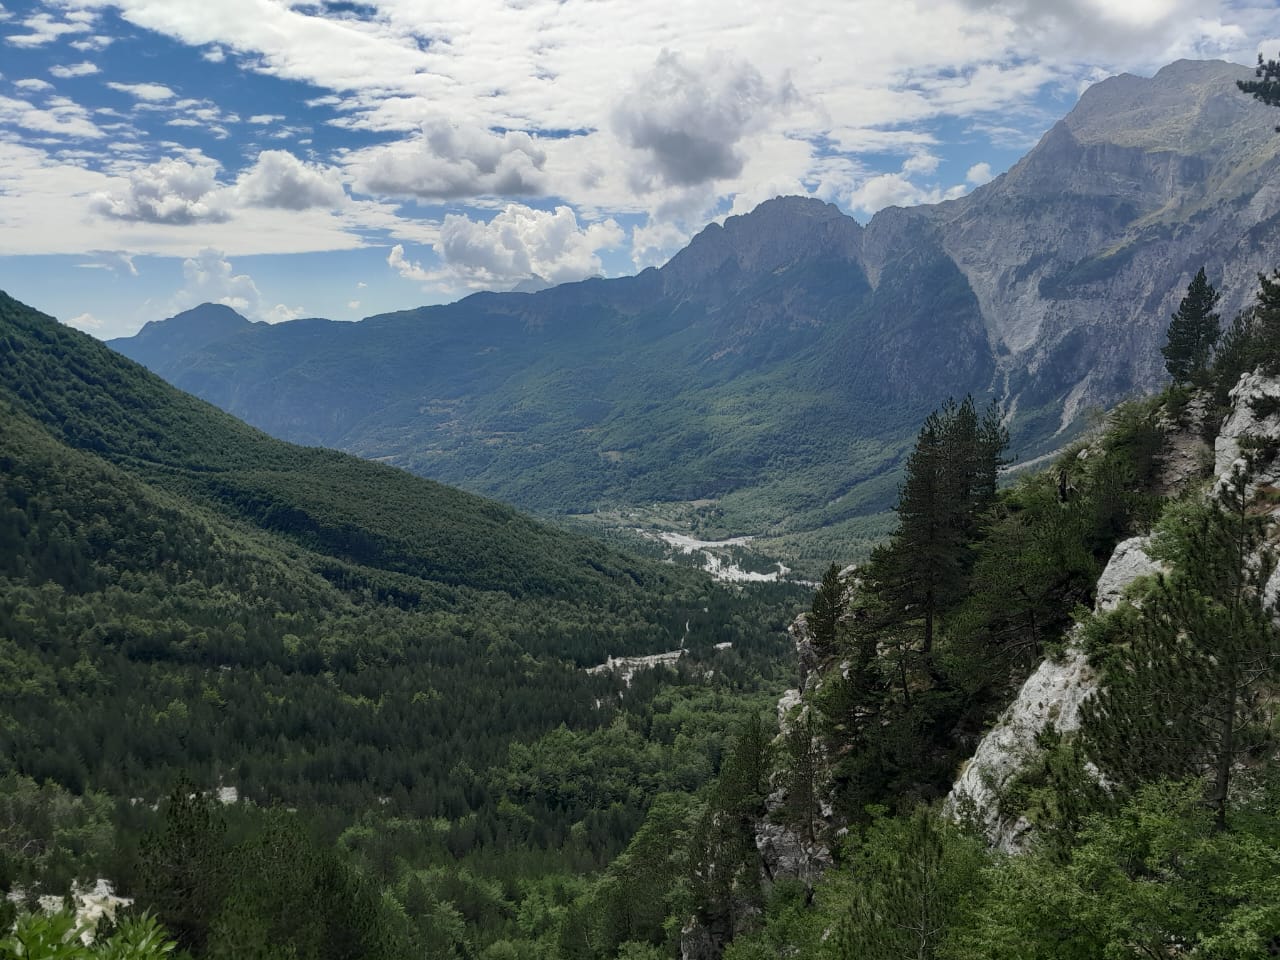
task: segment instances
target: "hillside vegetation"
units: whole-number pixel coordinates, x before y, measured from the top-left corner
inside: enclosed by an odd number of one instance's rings
[[[526,882],[596,870],[616,856],[662,790],[692,791],[711,777],[731,726],[776,696],[778,639],[793,602],[786,586],[741,595],[719,588],[699,572],[625,556],[585,537],[550,529],[498,504],[347,455],[283,444],[174,389],[94,341],[8,298],[0,298],[0,757],[0,879],[29,895],[67,893],[71,880],[103,876],[153,910],[196,956],[241,955],[244,924],[264,923],[300,956],[451,955],[453,940],[483,946],[513,924]],[[581,669],[614,656],[681,648],[687,652],[678,669],[623,680]],[[172,869],[208,875],[199,905],[180,899]],[[283,898],[297,895],[298,928],[276,929]],[[200,798],[221,789],[242,801],[223,810]],[[322,944],[297,938],[329,913]],[[183,855],[158,852],[176,830]],[[323,893],[301,894],[310,875]]]

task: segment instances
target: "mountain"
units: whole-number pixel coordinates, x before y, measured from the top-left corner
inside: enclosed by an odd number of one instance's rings
[[[177,389],[99,342],[0,294],[0,807],[7,810],[0,862],[0,917],[11,926],[22,900],[61,904],[69,892],[89,928],[123,903],[160,919],[190,957],[248,956],[271,944],[296,957],[476,957],[493,942],[526,936],[518,900],[564,884],[579,890],[622,851],[660,794],[684,801],[710,781],[737,725],[769,707],[782,685],[779,643],[801,588],[774,584],[746,592],[719,588],[702,572],[623,554],[589,538],[538,523],[508,507],[353,455],[286,444]],[[64,956],[71,930],[28,916],[19,920],[24,956]],[[161,956],[138,946],[125,923],[120,957]],[[566,941],[586,942],[584,909]],[[242,323],[214,309],[198,320]]]
[[[577,731],[609,726],[620,681],[578,669],[615,657],[684,648],[693,656],[728,640],[748,658],[774,646],[771,602],[734,597],[697,572],[617,553],[596,540],[543,525],[503,505],[355,456],[278,441],[168,384],[106,346],[0,294],[0,643],[6,678],[0,711],[0,771],[55,781],[79,792],[87,784],[124,797],[164,793],[180,770],[208,786],[227,778],[246,796],[353,810],[394,794],[399,811],[447,817],[492,807],[474,777],[505,758],[513,740],[534,740],[564,724]],[[754,626],[736,638],[724,635],[731,618]]]
[[[903,454],[924,415],[947,397],[971,393],[1005,403],[1019,460],[1058,447],[1085,423],[1086,413],[1160,381],[1163,329],[1193,274],[1202,264],[1221,291],[1226,316],[1251,298],[1258,273],[1280,262],[1280,197],[1273,113],[1234,89],[1251,71],[1228,63],[1179,61],[1148,79],[1124,75],[1100,82],[1009,172],[957,201],[880,211],[866,227],[816,199],[779,198],[704,230],[665,266],[630,277],[569,284],[530,294],[478,294],[453,304],[372,317],[355,324],[317,320],[213,327],[188,313],[111,344],[181,386],[280,437],[349,450],[538,510],[576,512],[609,505],[694,500],[710,530],[788,536],[835,525],[842,536],[880,530],[863,519],[891,506]],[[823,534],[799,541],[818,555]]]

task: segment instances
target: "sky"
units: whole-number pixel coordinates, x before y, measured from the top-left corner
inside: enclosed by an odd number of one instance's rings
[[[347,320],[497,290],[628,274],[663,263],[710,221],[745,212],[774,195],[818,196],[864,222],[883,206],[933,202],[962,195],[1014,164],[1093,82],[1121,71],[1147,75],[1177,58],[1218,58],[1247,63],[1280,53],[1280,0],[682,0],[0,0],[0,290],[101,338],[120,336],[204,301],[226,303],[254,320],[274,322],[307,316]]]

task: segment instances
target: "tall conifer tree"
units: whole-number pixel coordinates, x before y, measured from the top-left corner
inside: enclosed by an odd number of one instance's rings
[[[1220,336],[1220,316],[1214,311],[1221,295],[1208,281],[1202,266],[1189,285],[1187,291],[1169,325],[1166,343],[1161,352],[1165,358],[1165,366],[1175,383],[1188,383],[1207,369],[1211,354]]]
[[[1216,501],[1198,508],[1169,532],[1163,551],[1178,565],[1175,573],[1160,580],[1154,593],[1144,600],[1132,640],[1112,655],[1105,669],[1102,690],[1083,707],[1086,750],[1108,782],[1123,788],[1154,780],[1204,776],[1210,781],[1210,799],[1219,827],[1226,825],[1231,782],[1240,760],[1259,751],[1266,732],[1264,693],[1280,674],[1280,638],[1263,590],[1276,565],[1271,550],[1265,547],[1266,522],[1250,511],[1246,474],[1238,468],[1222,486]]]

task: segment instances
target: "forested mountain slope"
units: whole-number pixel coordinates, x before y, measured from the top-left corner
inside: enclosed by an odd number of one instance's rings
[[[148,327],[112,345],[186,388],[280,437],[339,447],[535,509],[572,512],[621,503],[717,499],[706,511],[710,528],[733,534],[813,530],[884,510],[893,502],[902,458],[917,423],[946,395],[996,397],[1009,410],[1015,460],[1059,446],[1090,410],[1154,385],[1160,376],[1159,341],[1179,293],[1202,264],[1223,290],[1238,291],[1280,257],[1280,199],[1269,186],[1280,169],[1268,111],[1234,88],[1250,71],[1227,63],[1180,61],[1147,80],[1126,75],[1101,82],[1013,170],[958,201],[879,212],[866,227],[815,199],[780,198],[703,231],[665,266],[633,277],[586,281],[531,294],[478,294],[457,303],[374,317],[353,325],[308,319],[274,326],[237,322],[209,306]],[[1234,291],[1222,305],[1227,317],[1245,301]]]
[[[186,774],[199,791],[232,790],[234,797],[301,810],[297,828],[329,849],[339,833],[359,822],[380,827],[347,837],[344,859],[379,858],[385,884],[400,876],[380,837],[400,821],[413,836],[390,840],[417,870],[434,869],[420,895],[439,905],[457,900],[460,864],[533,878],[562,869],[590,870],[621,850],[659,790],[694,788],[711,776],[729,727],[771,687],[779,634],[795,588],[775,586],[745,596],[721,589],[699,572],[622,555],[592,540],[543,526],[504,506],[356,457],[277,441],[175,388],[91,339],[0,294],[0,795],[9,825],[0,840],[0,878],[61,896],[71,876],[105,876],[158,907],[137,837],[155,818],[150,806]],[[681,649],[687,654],[676,668],[632,680],[581,669],[613,655]],[[238,894],[240,907],[283,892],[281,880]],[[267,828],[246,808],[228,844]],[[404,937],[435,937],[409,928],[433,922],[420,902]],[[82,829],[87,832],[65,850],[47,831]],[[505,921],[493,920],[484,936],[500,937]],[[453,933],[466,939],[468,918]]]

